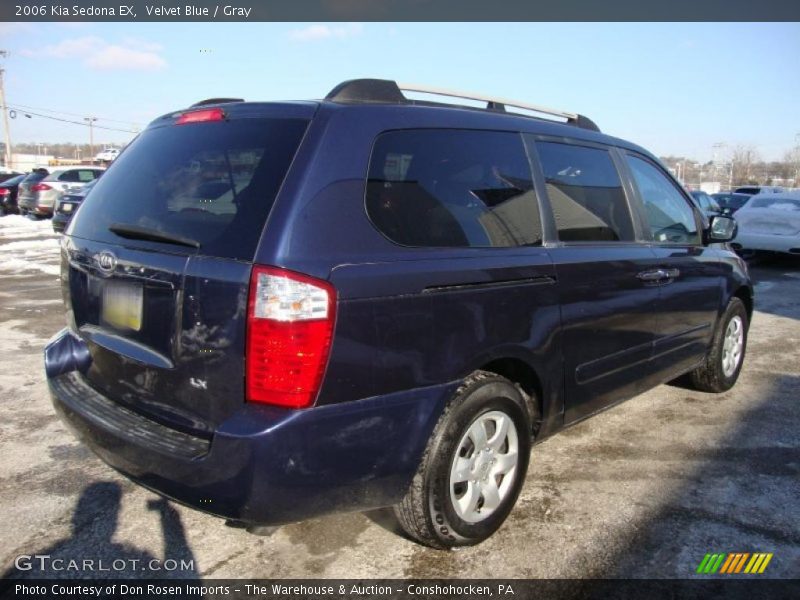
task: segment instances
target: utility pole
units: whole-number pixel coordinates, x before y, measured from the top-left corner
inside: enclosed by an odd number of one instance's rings
[[[4,69],[0,67],[0,102],[3,115],[5,144],[5,165],[6,169],[12,169],[12,152],[9,127],[8,118],[8,110],[6,105],[4,85]],[[8,56],[8,52],[4,50],[0,50],[0,57],[5,58]]]
[[[88,122],[89,127],[90,147],[90,159],[93,164],[95,155],[94,151],[93,138],[93,123],[99,119],[92,117],[85,117],[84,120]]]

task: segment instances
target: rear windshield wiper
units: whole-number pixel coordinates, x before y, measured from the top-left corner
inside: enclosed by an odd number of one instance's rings
[[[160,231],[155,229],[126,224],[114,223],[107,228],[112,232],[124,238],[131,239],[136,239],[175,244],[196,248],[200,248],[201,244],[196,240],[178,235]]]

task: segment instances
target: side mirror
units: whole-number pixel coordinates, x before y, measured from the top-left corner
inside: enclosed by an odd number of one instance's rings
[[[738,226],[736,221],[732,216],[716,215],[710,218],[710,224],[706,232],[706,238],[709,243],[717,243],[728,242],[734,239],[738,231]]]

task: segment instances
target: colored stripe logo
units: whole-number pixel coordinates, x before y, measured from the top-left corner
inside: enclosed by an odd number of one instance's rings
[[[707,553],[702,560],[696,569],[696,573],[701,574],[762,574],[773,557],[773,553]]]

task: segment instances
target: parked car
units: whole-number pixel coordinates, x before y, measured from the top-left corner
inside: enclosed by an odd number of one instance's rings
[[[120,150],[113,148],[106,148],[99,153],[95,156],[95,160],[110,162],[116,159],[119,154]]]
[[[742,250],[771,251],[799,255],[800,251],[800,192],[786,192],[781,194],[775,193],[755,195],[737,214],[738,232],[731,246]]]
[[[6,181],[17,177],[24,174],[16,171],[4,171],[0,173],[0,184]]]
[[[98,178],[77,189],[73,188],[68,189],[56,203],[56,207],[52,219],[52,226],[55,232],[62,233],[86,196],[100,178]]]
[[[718,203],[722,210],[722,214],[728,215],[732,215],[744,206],[752,197],[752,195],[740,193],[716,193],[711,195]]]
[[[20,184],[27,175],[21,174],[4,181],[0,184],[0,211],[3,214],[17,214],[19,211],[17,203],[18,189]]]
[[[474,544],[493,534],[512,510],[527,471],[531,445],[608,406],[686,373],[697,389],[718,393],[732,388],[743,364],[754,293],[744,262],[723,243],[733,236],[735,220],[715,215],[706,229],[688,194],[653,155],[634,144],[602,134],[588,117],[560,111],[547,112],[567,123],[504,112],[505,106],[548,111],[531,105],[416,86],[415,90],[486,101],[488,109],[409,101],[394,81],[356,80],[340,84],[321,102],[215,102],[168,113],[150,124],[96,183],[62,239],[62,283],[69,323],[45,348],[45,368],[55,409],[101,458],[134,481],[190,506],[236,521],[254,530],[331,513],[394,506],[401,527],[418,542],[441,548]]]
[[[63,166],[36,169],[27,176],[20,185],[19,196],[19,208],[22,213],[43,217],[52,216],[55,204],[58,199],[68,188],[88,183],[101,175],[104,171],[103,167]]]
[[[781,193],[786,191],[785,188],[778,186],[769,186],[750,185],[739,187],[733,190],[733,193],[753,195],[769,193]]]
[[[695,190],[690,192],[691,196],[694,200],[697,207],[705,214],[710,217],[715,215],[722,214],[722,209],[715,199],[705,192],[700,190]]]

